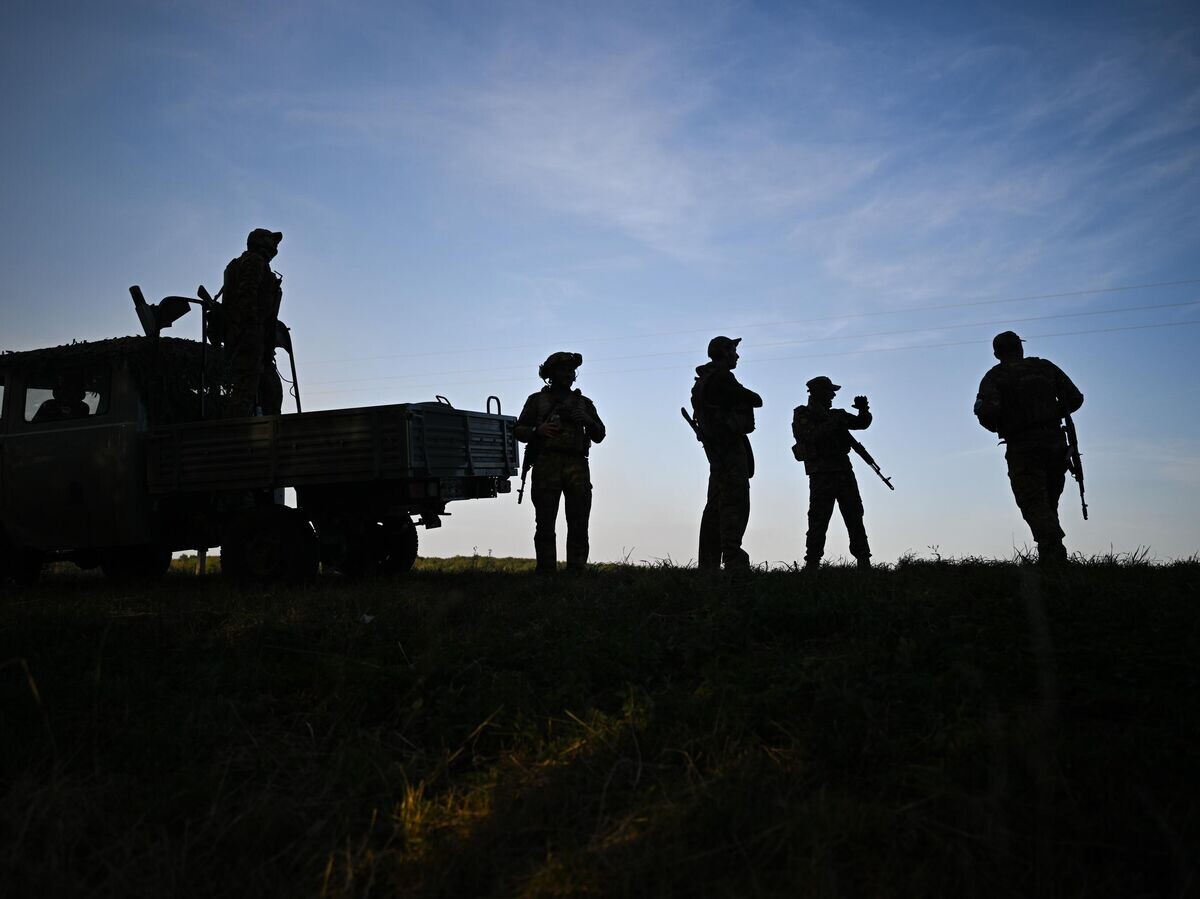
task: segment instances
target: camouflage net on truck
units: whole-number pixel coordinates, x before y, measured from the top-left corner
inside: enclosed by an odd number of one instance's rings
[[[144,348],[129,353],[127,364],[146,406],[151,420],[161,424],[194,421],[201,419],[200,396],[202,357],[206,364],[206,397],[204,418],[218,418],[223,415],[229,389],[229,372],[220,348],[209,346],[206,354],[202,354],[200,343],[190,340],[160,337],[156,340],[145,338],[131,338],[145,342]]]
[[[116,371],[123,365],[127,368],[152,422],[162,424],[200,420],[200,392],[202,359],[206,354],[207,382],[206,418],[221,417],[228,394],[229,374],[220,348],[209,346],[205,355],[199,342],[182,338],[131,336],[91,342],[78,342],[51,348],[15,353],[8,356],[30,371],[44,370],[49,373],[108,364]]]

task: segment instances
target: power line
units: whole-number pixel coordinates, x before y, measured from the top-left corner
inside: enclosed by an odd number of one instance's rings
[[[585,344],[647,338],[748,330],[755,328],[818,323],[920,312],[1051,299],[1055,299],[1184,285],[1200,284],[1200,278],[1119,286],[1017,296],[979,298],[975,300],[826,316],[712,328],[688,329],[593,337],[570,341],[576,344]],[[423,358],[435,356],[488,352],[496,349],[495,345],[486,347],[428,351],[419,353],[401,353],[316,360],[310,361],[309,365],[337,364],[347,362],[373,361],[396,358]],[[553,341],[544,341],[536,344],[508,345],[504,349],[514,350],[543,348]]]
[[[1071,318],[1186,307],[1200,304],[1200,299],[1174,303],[1154,304],[1006,319],[914,328],[869,332],[851,335],[832,335],[794,340],[746,344],[755,347],[776,347],[841,340],[860,339],[982,327],[1006,325],[1063,318]],[[419,375],[403,375],[337,379],[310,382],[315,385],[412,381],[416,378],[521,370],[529,369],[528,363],[520,365],[430,372]],[[603,357],[595,361],[605,362],[685,355],[695,355],[695,350],[668,351],[613,357]]]
[[[771,357],[743,362],[741,367],[752,367],[756,364],[867,355],[878,353],[947,348],[972,345],[990,344],[990,339],[974,339],[937,343],[924,343],[893,347],[884,347],[792,356]],[[1025,339],[1039,339],[1179,327],[1200,324],[1200,318],[1175,322],[1123,326],[1075,331],[1064,331],[1030,335]],[[636,374],[667,371],[679,372],[681,367],[672,365],[630,369],[604,370],[589,372],[589,377],[623,374]],[[446,387],[471,386],[482,384],[528,383],[529,377],[452,382],[429,385],[420,384],[411,386],[435,386],[439,390]],[[308,392],[308,396],[363,392],[364,388],[342,388],[332,390]]]

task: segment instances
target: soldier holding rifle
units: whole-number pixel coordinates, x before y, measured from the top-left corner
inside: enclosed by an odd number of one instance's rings
[[[1000,361],[983,376],[973,410],[982,427],[997,434],[1006,445],[1005,455],[1012,492],[1037,544],[1041,563],[1061,563],[1067,560],[1057,506],[1064,488],[1066,471],[1073,470],[1083,499],[1082,471],[1071,415],[1083,404],[1083,395],[1063,371],[1047,359],[1025,357],[1021,339],[1012,331],[1004,331],[993,339],[994,356]],[[1086,518],[1086,502],[1082,507]]]
[[[763,406],[762,397],[739,383],[733,373],[739,358],[737,346],[741,339],[717,336],[708,345],[709,362],[698,367],[691,396],[694,418],[684,414],[702,442],[710,467],[706,506],[702,517],[699,539],[698,568],[712,570],[719,569],[723,560],[726,569],[748,569],[751,560],[741,546],[750,511],[749,481],[754,471],[753,452],[747,435],[754,430],[754,409]]]
[[[835,503],[839,507],[848,533],[850,552],[861,569],[871,568],[871,554],[864,523],[864,510],[860,492],[849,457],[850,450],[855,449],[891,489],[891,483],[849,431],[865,429],[872,423],[867,396],[855,396],[853,403],[855,414],[831,406],[839,387],[824,375],[807,381],[809,402],[794,409],[792,428],[795,441],[793,452],[796,459],[803,462],[809,479],[808,529],[806,539],[805,569],[810,571],[818,568],[824,552],[827,531]]]
[[[560,497],[564,499],[567,528],[566,553],[568,570],[584,570],[589,552],[588,531],[592,494],[588,456],[591,444],[601,442],[607,433],[592,401],[573,387],[582,358],[579,353],[555,352],[539,366],[538,375],[548,384],[539,391],[529,396],[517,420],[515,436],[526,445],[519,499],[523,495],[525,479],[532,468],[532,501],[535,508],[535,535],[536,571],[540,574],[554,573],[557,565],[555,529]]]

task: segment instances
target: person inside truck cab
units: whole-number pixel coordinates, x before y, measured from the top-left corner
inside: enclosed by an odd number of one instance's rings
[[[35,423],[62,421],[87,417],[92,413],[89,407],[84,401],[85,387],[82,372],[68,372],[56,375],[52,398],[41,403],[31,421]]]

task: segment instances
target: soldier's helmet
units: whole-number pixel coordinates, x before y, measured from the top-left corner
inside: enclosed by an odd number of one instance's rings
[[[999,355],[1016,351],[1021,349],[1023,341],[1015,332],[1009,330],[996,335],[993,339],[992,344],[994,354]]]
[[[836,385],[826,376],[817,376],[806,382],[806,387],[810,393],[827,393],[832,395],[841,389],[841,385]]]
[[[568,366],[573,370],[581,366],[583,360],[581,354],[569,352],[556,352],[549,355],[544,362],[539,365],[538,372],[539,377],[545,380],[550,377],[554,369],[560,366]]]
[[[727,352],[732,349],[736,349],[742,338],[731,338],[724,336],[717,336],[710,340],[707,349],[707,353],[710,359],[715,360]]]
[[[247,249],[254,249],[260,248],[272,250],[277,250],[278,245],[281,241],[283,236],[282,232],[272,232],[266,229],[260,228],[256,228],[250,232],[247,238]]]

